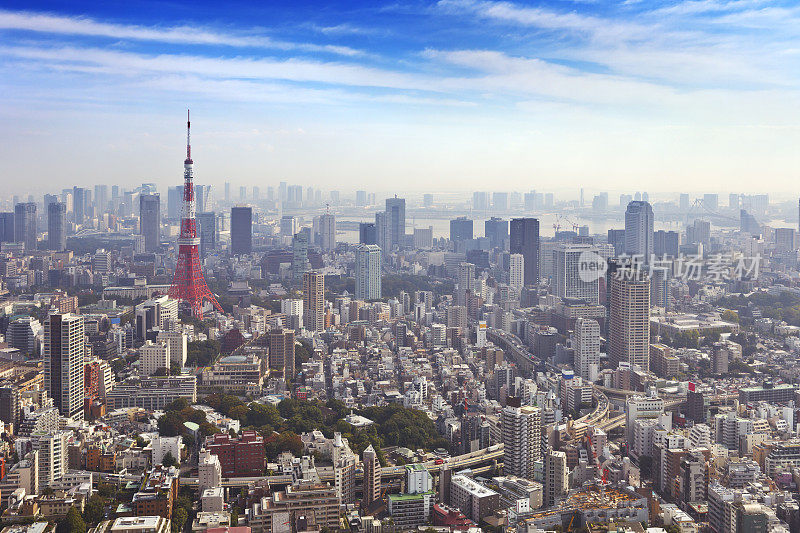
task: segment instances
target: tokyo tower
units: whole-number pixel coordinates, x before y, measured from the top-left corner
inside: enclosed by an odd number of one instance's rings
[[[187,154],[184,164],[184,175],[183,202],[180,235],[178,242],[178,256],[175,274],[169,293],[170,298],[178,299],[188,303],[194,316],[202,318],[202,305],[204,300],[210,301],[216,309],[222,312],[222,308],[210,290],[203,275],[199,257],[199,246],[200,240],[197,236],[196,219],[196,207],[193,183],[193,162],[191,158],[189,112],[187,109]]]

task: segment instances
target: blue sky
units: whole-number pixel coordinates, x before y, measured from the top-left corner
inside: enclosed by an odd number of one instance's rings
[[[199,182],[220,183],[225,180],[264,187],[285,180],[328,189],[415,190],[559,190],[742,191],[791,192],[796,189],[800,115],[800,6],[791,1],[731,0],[497,2],[489,0],[402,1],[348,3],[156,2],[2,2],[0,15],[0,175],[14,187],[44,191],[68,184],[157,182],[165,186],[180,180],[184,108],[193,108],[193,150]]]

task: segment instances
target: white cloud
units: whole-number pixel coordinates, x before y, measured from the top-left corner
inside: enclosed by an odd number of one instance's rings
[[[0,11],[0,29],[11,29],[54,34],[103,37],[180,44],[207,45],[217,45],[235,47],[246,47],[329,53],[348,56],[357,56],[363,52],[345,46],[296,43],[276,40],[264,35],[237,33],[223,33],[208,29],[185,26],[164,27],[106,23],[97,21],[87,17],[74,17],[28,12]]]

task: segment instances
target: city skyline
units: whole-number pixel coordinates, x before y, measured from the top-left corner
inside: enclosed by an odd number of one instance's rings
[[[285,181],[347,189],[397,182],[406,190],[509,190],[543,189],[555,181],[562,191],[602,183],[598,189],[623,190],[645,178],[652,193],[685,190],[791,191],[796,170],[797,117],[797,26],[800,10],[789,2],[621,2],[617,4],[566,2],[532,3],[444,0],[436,2],[317,8],[312,4],[221,9],[210,4],[160,6],[144,4],[133,14],[97,5],[7,4],[0,14],[3,45],[2,172],[10,181],[44,193],[54,189],[56,175],[75,184],[153,182],[162,188],[174,184],[180,134],[178,117],[190,106],[198,116],[195,144],[205,155],[197,180],[220,187],[225,180],[255,186]]]

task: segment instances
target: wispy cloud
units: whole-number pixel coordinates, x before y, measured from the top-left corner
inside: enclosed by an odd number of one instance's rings
[[[307,26],[314,30],[322,34],[331,36],[354,35],[373,35],[381,33],[381,31],[374,28],[369,28],[361,26],[357,26],[349,23],[342,23],[328,26],[313,24]]]
[[[100,22],[87,17],[74,17],[39,13],[6,11],[0,11],[0,29],[10,29],[64,35],[98,37],[190,45],[208,45],[244,48],[256,48],[337,54],[347,56],[358,56],[364,52],[346,46],[305,43],[299,43],[277,40],[265,35],[239,33],[227,33],[201,28],[185,26],[158,27]]]

